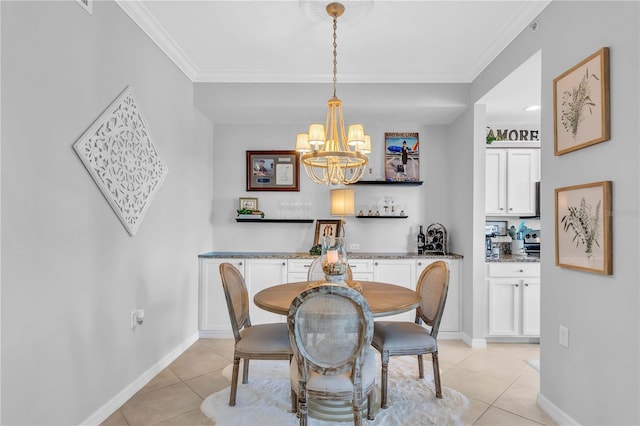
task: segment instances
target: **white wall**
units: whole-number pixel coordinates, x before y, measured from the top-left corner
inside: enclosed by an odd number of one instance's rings
[[[639,424],[640,376],[639,291],[638,278],[640,273],[638,261],[640,226],[640,198],[639,189],[640,149],[638,145],[639,51],[640,5],[636,2],[575,2],[553,1],[539,16],[540,27],[536,33],[526,30],[473,82],[472,99],[477,100],[516,67],[538,50],[542,49],[541,198],[541,227],[546,230],[541,259],[541,404],[563,423],[622,425]],[[613,276],[606,276],[555,267],[552,232],[554,228],[554,188],[603,180],[613,180]],[[553,155],[553,79],[603,46],[610,46],[611,98],[611,140],[557,157]],[[561,324],[570,328],[570,347],[566,349],[558,344],[558,329]]]
[[[212,125],[194,108],[192,84],[114,2],[94,1],[91,16],[75,2],[2,2],[2,180],[2,424],[79,424],[197,331],[197,254],[210,248],[211,141]],[[131,85],[169,172],[135,237],[130,238],[71,146],[127,85]],[[136,307],[146,309],[145,324],[134,331],[129,326],[129,312]]]
[[[300,130],[300,125],[218,125],[214,127],[214,198],[212,211],[213,233],[213,251],[260,251],[307,252],[312,245],[316,224],[268,223],[235,223],[235,216],[239,197],[258,197],[259,207],[267,217],[278,218],[281,200],[299,200],[312,202],[311,216],[316,219],[340,219],[329,214],[329,186],[314,184],[301,167],[300,192],[246,191],[245,154],[247,150],[292,150],[295,146],[295,136]],[[369,163],[374,172],[367,179],[383,178],[384,132],[419,132],[421,178],[424,182],[422,186],[375,186],[355,185],[357,209],[367,209],[383,196],[389,196],[405,209],[408,219],[359,219],[347,216],[347,233],[348,243],[358,243],[362,252],[415,252],[418,227],[436,222],[442,223],[447,228],[451,226],[450,214],[450,196],[445,178],[449,167],[446,128],[442,126],[430,126],[404,125],[400,127],[395,123],[368,122],[365,116],[363,120],[367,132],[372,136],[373,152]],[[349,120],[347,113],[344,120]]]

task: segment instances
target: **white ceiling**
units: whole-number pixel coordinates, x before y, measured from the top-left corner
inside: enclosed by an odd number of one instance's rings
[[[327,0],[187,1],[117,0],[119,4],[146,33],[164,50],[193,82],[212,83],[213,93],[224,87],[234,87],[233,93],[242,97],[242,85],[229,86],[228,83],[287,83],[286,87],[301,88],[290,83],[322,83],[321,108],[331,94],[332,68],[332,23],[323,10]],[[347,104],[348,100],[342,96],[341,84],[354,83],[418,84],[418,88],[432,86],[425,83],[470,83],[541,11],[548,4],[548,0],[512,1],[415,1],[347,0],[345,14],[338,19],[337,48],[338,96]],[[427,102],[421,90],[415,90],[416,96],[409,95],[398,102],[405,110],[413,108],[427,125],[452,120],[450,99],[442,112],[437,113],[433,98]],[[233,115],[241,112],[229,110],[227,99],[219,96],[208,109],[222,111],[222,105],[227,104],[226,116],[217,116],[214,121],[233,122]],[[303,115],[312,111],[298,105],[296,113]],[[268,85],[279,92],[272,93],[274,100],[284,86]],[[423,114],[419,111],[425,103],[430,104]],[[379,85],[350,85],[371,88]],[[438,115],[437,119],[426,119],[431,114]],[[394,104],[384,104],[387,112]],[[249,94],[246,102],[253,102]]]

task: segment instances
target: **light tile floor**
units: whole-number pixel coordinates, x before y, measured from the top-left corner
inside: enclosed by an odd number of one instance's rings
[[[539,373],[527,364],[526,360],[539,358],[539,344],[520,344],[490,343],[486,349],[472,349],[462,342],[453,340],[439,340],[441,375],[443,386],[455,389],[467,396],[471,403],[463,418],[464,423],[471,425],[554,425],[554,421],[535,404],[539,387]],[[202,414],[199,407],[205,397],[229,386],[229,382],[221,375],[222,369],[233,360],[233,339],[200,339],[101,424],[105,426],[172,425],[181,426],[212,425],[211,421]],[[425,363],[431,358],[426,356]],[[425,365],[425,369],[432,367]]]

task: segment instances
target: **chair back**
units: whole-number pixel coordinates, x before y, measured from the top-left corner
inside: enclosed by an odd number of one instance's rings
[[[332,285],[323,285],[306,290],[295,298],[290,307],[288,315],[289,336],[301,379],[306,382],[310,371],[331,376],[351,371],[354,384],[361,384],[361,367],[371,343],[373,331],[373,317],[367,302],[360,293],[346,286]]]
[[[229,263],[221,263],[219,267],[226,301],[232,328],[236,342],[240,341],[240,330],[245,327],[250,327],[251,325],[249,314],[249,300],[248,293],[245,281],[240,272],[235,266]]]
[[[325,279],[324,273],[322,267],[322,260],[321,262],[322,257],[317,257],[311,264],[308,271],[307,277],[307,281],[320,281],[320,280],[324,281]],[[352,272],[351,268],[347,263],[347,269],[345,275],[345,280],[352,281]]]
[[[419,277],[416,291],[421,295],[421,301],[416,313],[416,321],[423,320],[431,329],[431,336],[437,338],[438,331],[440,323],[445,306],[448,290],[450,272],[446,261],[437,261],[428,265],[423,271]]]

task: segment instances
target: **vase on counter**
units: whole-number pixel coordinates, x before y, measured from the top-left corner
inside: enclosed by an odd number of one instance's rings
[[[348,263],[345,240],[345,237],[324,237],[322,240],[322,248],[321,259],[323,272],[327,282],[338,284],[345,284],[345,275],[348,267]]]

